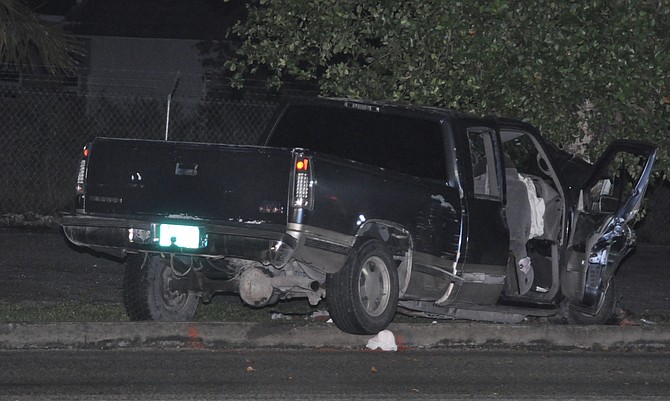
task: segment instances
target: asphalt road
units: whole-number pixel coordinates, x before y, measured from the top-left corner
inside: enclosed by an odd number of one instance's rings
[[[618,353],[575,351],[542,352],[505,350],[415,350],[392,353],[365,351],[320,350],[199,350],[27,351],[0,351],[0,399],[25,400],[62,399],[171,400],[218,399],[284,399],[288,400],[355,399],[550,399],[668,399],[670,395],[670,356],[666,353]]]

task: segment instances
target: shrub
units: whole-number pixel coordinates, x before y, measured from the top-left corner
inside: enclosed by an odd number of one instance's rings
[[[407,2],[399,0],[347,2],[312,0],[279,3],[262,0],[250,6],[248,18],[235,26],[232,31],[243,39],[236,56],[224,64],[234,87],[249,85],[249,79],[265,78],[270,87],[279,88],[298,81],[316,82],[322,95],[391,100],[450,107],[482,114],[493,113],[523,119],[537,126],[554,142],[589,159],[601,153],[605,145],[615,138],[629,138],[653,141],[661,145],[658,170],[664,178],[670,170],[670,73],[670,0],[632,2],[624,0],[556,1],[531,0],[522,2],[502,0]]]

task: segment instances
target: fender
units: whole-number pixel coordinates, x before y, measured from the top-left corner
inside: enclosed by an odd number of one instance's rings
[[[412,264],[414,248],[412,235],[406,228],[401,225],[391,221],[370,219],[360,223],[360,227],[355,235],[355,242],[354,249],[366,240],[375,239],[385,243],[390,246],[394,259],[399,262],[398,268],[399,286],[400,297],[406,292],[412,272]]]
[[[615,274],[621,262],[632,249],[635,236],[629,226],[618,219],[611,219],[605,226],[605,233],[597,242],[587,245],[590,252],[585,261],[585,267],[581,291],[581,299],[579,303],[573,304],[573,308],[582,312],[596,315],[602,306],[606,293]]]

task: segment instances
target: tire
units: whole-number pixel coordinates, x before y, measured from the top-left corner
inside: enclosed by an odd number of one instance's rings
[[[399,293],[397,267],[392,257],[384,244],[374,239],[365,243],[350,256],[341,270],[335,274],[328,275],[326,285],[326,296],[329,314],[336,325],[342,331],[353,334],[375,334],[385,329],[393,319],[397,308]]]
[[[175,277],[171,267],[165,260],[156,255],[133,255],[127,260],[123,284],[123,300],[126,313],[131,321],[151,320],[156,321],[191,321],[195,315],[199,300],[198,295],[194,292],[185,293],[176,291],[169,291],[168,285],[171,278]]]
[[[568,307],[568,321],[570,324],[581,325],[602,325],[606,324],[614,317],[618,299],[618,292],[616,288],[614,278],[612,278],[604,296],[605,298],[601,307],[597,314],[592,315],[581,312]]]

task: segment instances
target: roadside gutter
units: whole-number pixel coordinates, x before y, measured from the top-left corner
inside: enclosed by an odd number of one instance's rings
[[[332,324],[317,322],[302,323],[284,322],[251,323],[219,322],[213,323],[185,322],[59,322],[55,323],[0,323],[0,349],[106,349],[151,348],[219,349],[234,348],[311,348],[364,349],[371,336],[350,335],[342,332]],[[501,348],[547,348],[613,350],[650,350],[670,351],[670,326],[663,325],[647,326],[580,326],[544,324],[513,325],[449,322],[445,323],[395,323],[388,328],[394,335],[399,350],[407,349],[460,347]]]

